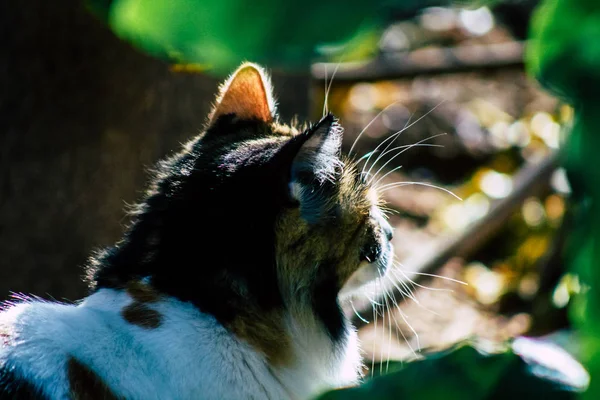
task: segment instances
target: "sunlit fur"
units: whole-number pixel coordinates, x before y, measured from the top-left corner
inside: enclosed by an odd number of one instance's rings
[[[75,305],[48,303],[33,299],[7,308],[0,317],[0,395],[28,390],[50,398],[93,396],[99,388],[117,397],[136,399],[165,398],[220,398],[227,399],[260,398],[308,399],[327,389],[355,384],[360,380],[361,358],[356,332],[342,311],[340,293],[351,281],[353,289],[384,273],[392,262],[391,228],[381,215],[378,196],[351,161],[341,156],[342,127],[330,113],[313,125],[292,127],[278,123],[268,83],[259,67],[247,63],[224,84],[205,131],[188,143],[181,152],[160,164],[147,196],[133,214],[133,222],[120,242],[92,257],[88,270],[93,294]]]

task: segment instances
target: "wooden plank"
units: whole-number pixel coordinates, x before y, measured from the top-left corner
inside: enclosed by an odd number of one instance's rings
[[[469,71],[483,69],[495,69],[510,66],[523,66],[524,42],[507,42],[498,44],[461,46],[442,48],[425,48],[403,53],[381,54],[378,58],[365,62],[353,62],[341,63],[338,68],[336,63],[316,63],[310,68],[313,79],[320,81],[330,78],[336,67],[335,82],[349,82],[391,80],[421,75]]]

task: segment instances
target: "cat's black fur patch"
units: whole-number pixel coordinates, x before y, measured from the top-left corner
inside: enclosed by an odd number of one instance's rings
[[[15,373],[5,366],[0,368],[0,400],[45,400],[46,396],[41,393],[32,385],[28,382],[18,377]]]
[[[275,225],[279,213],[287,207],[297,207],[289,193],[290,170],[293,159],[310,132],[292,137],[272,135],[265,124],[259,121],[240,120],[231,115],[221,116],[187,151],[164,163],[153,192],[147,199],[135,222],[123,241],[100,256],[95,274],[96,287],[123,287],[129,280],[150,277],[153,286],[158,290],[182,300],[191,302],[204,312],[210,313],[223,323],[231,321],[240,310],[254,308],[264,311],[283,306],[282,295],[279,290],[275,260]],[[336,310],[322,310],[320,317],[333,321],[329,331],[334,339],[342,335],[339,321],[342,316],[335,298],[338,290],[324,280],[315,293],[321,298],[328,289],[327,301],[335,304]]]
[[[346,329],[346,321],[342,310],[337,300],[337,295],[340,289],[337,274],[334,263],[326,262],[321,264],[314,282],[312,297],[313,305],[316,314],[324,325],[328,334],[333,341],[337,342],[343,339]]]
[[[276,217],[287,200],[280,173],[283,167],[274,156],[283,145],[283,141],[272,140],[267,144],[257,145],[251,141],[265,136],[266,128],[262,122],[235,120],[233,116],[222,116],[191,149],[163,165],[163,175],[123,243],[109,250],[100,259],[102,266],[96,273],[98,287],[120,286],[132,279],[150,275],[152,285],[158,290],[185,301],[190,301],[203,311],[212,314],[223,322],[229,321],[239,309],[253,302],[262,310],[283,305],[276,278],[274,246],[274,228]],[[242,296],[235,292],[232,282],[245,284],[246,288],[239,288],[250,295]]]

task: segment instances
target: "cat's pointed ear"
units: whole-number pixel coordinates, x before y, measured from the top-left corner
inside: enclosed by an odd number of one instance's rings
[[[300,135],[304,135],[304,140],[297,152],[292,163],[292,179],[297,178],[301,175],[309,173],[315,177],[320,182],[327,180],[333,181],[339,169],[340,163],[339,157],[341,153],[342,133],[342,129],[337,120],[332,114],[328,114],[319,122]]]
[[[251,63],[244,63],[229,77],[221,87],[215,106],[209,117],[210,124],[214,123],[220,116],[230,114],[235,114],[238,118],[259,120],[268,123],[273,121],[275,110],[275,104],[271,90],[270,82],[268,77],[260,67]]]
[[[289,188],[291,197],[299,202],[302,216],[310,222],[315,222],[323,216],[329,203],[328,198],[342,169],[343,165],[340,159],[343,130],[333,115],[329,114],[318,123],[300,135],[297,139],[302,140],[292,161]]]

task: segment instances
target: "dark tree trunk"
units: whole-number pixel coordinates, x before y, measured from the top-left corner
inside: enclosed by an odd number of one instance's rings
[[[143,192],[147,176],[146,169],[166,154],[177,150],[181,144],[201,129],[217,87],[216,79],[196,74],[171,73],[167,64],[142,54],[116,38],[106,26],[89,14],[79,0],[51,1],[0,1],[0,299],[7,297],[9,290],[59,298],[76,299],[86,293],[81,279],[82,267],[93,249],[112,244],[121,234],[126,223],[125,206],[135,202]],[[280,96],[284,116],[289,116],[295,111],[303,117],[307,109],[308,77],[285,78],[277,75],[273,81],[287,86],[286,96]]]

